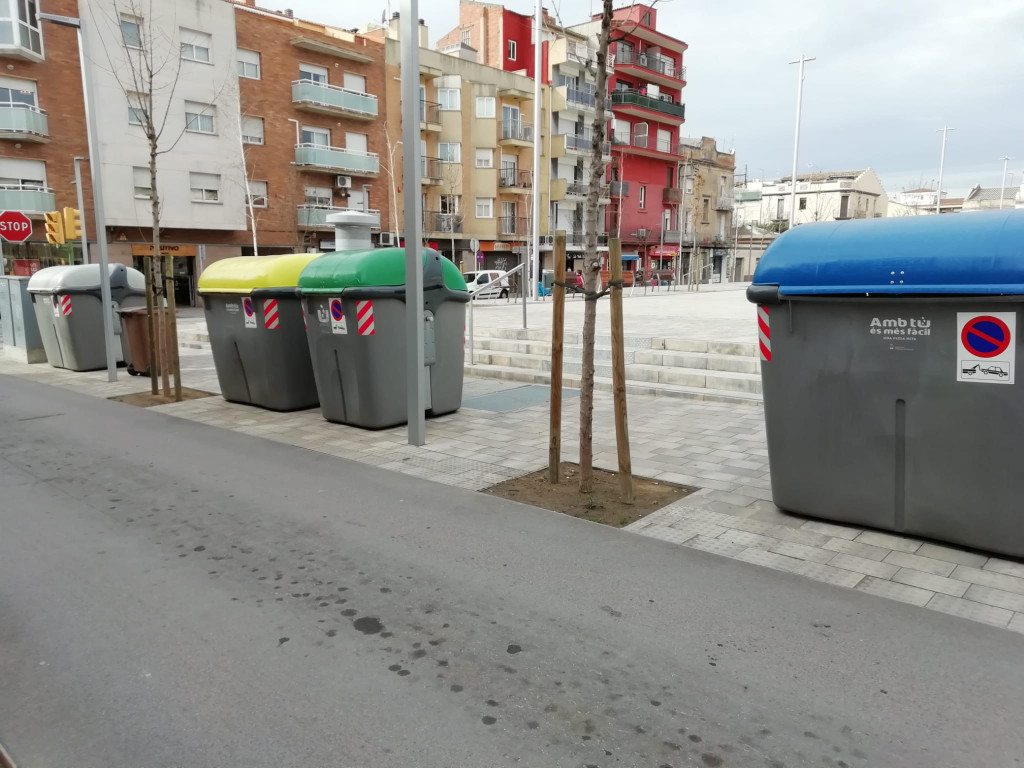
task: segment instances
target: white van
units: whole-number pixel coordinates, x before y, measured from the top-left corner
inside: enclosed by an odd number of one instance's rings
[[[509,297],[511,290],[510,282],[504,271],[486,271],[466,272],[464,276],[469,292],[478,298],[496,298],[505,299]],[[481,291],[476,286],[482,286],[501,277],[501,279]]]

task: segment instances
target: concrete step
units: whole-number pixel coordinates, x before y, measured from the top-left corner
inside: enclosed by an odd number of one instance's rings
[[[762,400],[759,394],[657,383],[628,382],[626,386],[627,395],[646,395],[659,397],[756,406],[762,406]],[[494,365],[482,366],[469,366],[465,368],[466,376],[505,380],[544,385],[550,385],[550,372]],[[595,390],[607,392],[613,391],[611,377],[595,376]],[[578,388],[580,384],[579,374],[564,373],[563,378],[563,385],[569,388]]]
[[[635,362],[639,364],[718,371],[753,374],[757,375],[761,372],[758,358],[745,355],[737,355],[715,354],[703,352],[678,352],[659,350],[636,350],[635,355]]]
[[[705,353],[754,357],[758,357],[757,346],[753,343],[702,341],[664,337],[654,337],[652,341],[652,348],[673,351]]]

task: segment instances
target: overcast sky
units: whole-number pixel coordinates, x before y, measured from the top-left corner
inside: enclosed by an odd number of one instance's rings
[[[998,188],[1002,179],[1002,156],[1009,155],[1013,186],[1020,186],[1024,156],[1024,0],[774,0],[664,0],[658,4],[660,30],[688,42],[685,134],[714,136],[722,149],[736,148],[738,172],[746,168],[752,178],[789,175],[792,159],[797,67],[786,63],[803,53],[818,59],[806,65],[799,172],[874,167],[889,192],[936,183],[943,124],[957,129],[949,134],[943,187],[949,196],[961,196],[975,183]],[[282,0],[301,17],[349,28],[380,21],[382,10],[400,10],[402,0],[332,0]],[[419,0],[419,14],[430,28],[432,42],[457,24],[459,0]],[[545,0],[545,6],[567,25],[584,21],[601,0]],[[532,0],[504,0],[503,5],[518,12],[532,13]]]

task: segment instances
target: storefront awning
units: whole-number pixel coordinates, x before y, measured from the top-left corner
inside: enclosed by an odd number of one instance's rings
[[[634,261],[639,260],[639,255],[633,251],[629,253],[625,253],[621,254],[621,261]]]
[[[654,247],[649,250],[649,256],[658,259],[668,259],[675,258],[678,254],[678,249],[674,247],[670,248],[666,247],[662,248]]]

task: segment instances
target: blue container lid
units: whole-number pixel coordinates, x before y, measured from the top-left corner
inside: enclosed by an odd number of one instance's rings
[[[750,295],[752,300],[763,300],[766,291],[758,286],[777,286],[779,296],[877,294],[1024,295],[1024,209],[804,224],[784,233],[766,250],[755,272]]]

